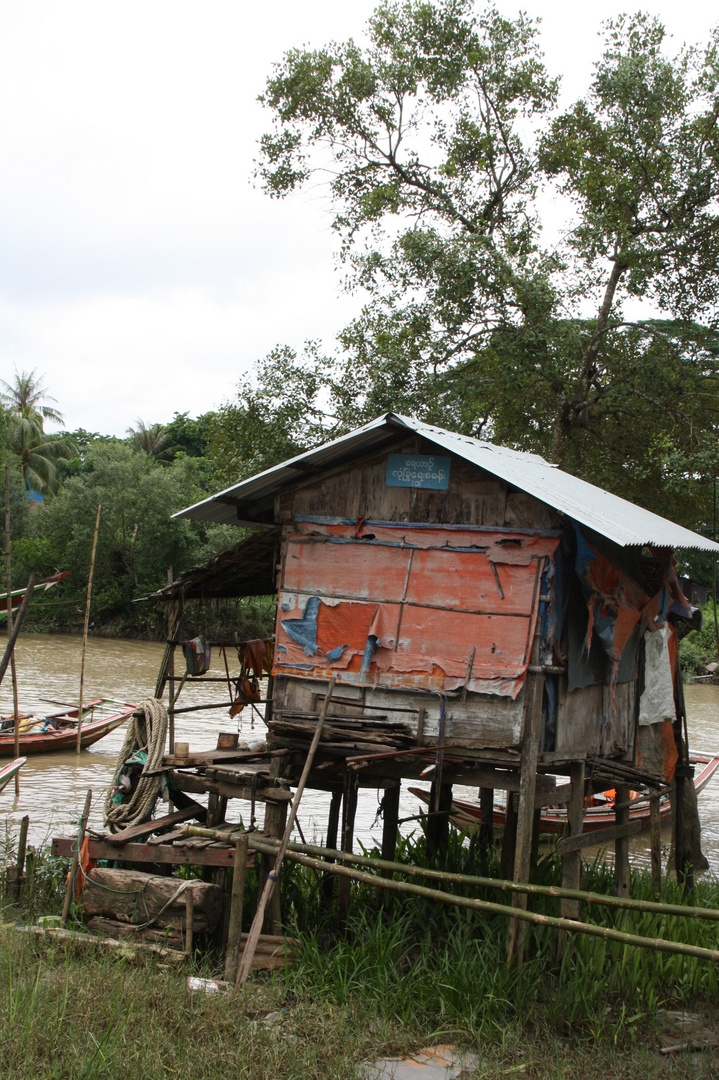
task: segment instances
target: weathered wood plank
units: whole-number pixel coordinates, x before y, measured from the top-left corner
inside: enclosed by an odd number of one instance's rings
[[[586,847],[602,846],[628,837],[640,833],[644,824],[640,821],[629,821],[629,822],[603,829],[563,838],[558,842],[556,850],[558,855],[562,855],[569,851],[578,851]]]
[[[130,843],[118,850],[117,846],[90,838],[89,843],[89,858],[96,861],[103,860],[115,861],[119,859],[128,863],[147,863],[167,865],[194,865],[224,867],[233,865],[234,847],[228,846],[222,849],[216,848],[194,851],[182,846],[166,843],[157,845]],[[72,857],[76,837],[55,837],[52,842],[52,854],[61,857]]]
[[[207,810],[198,803],[193,802],[192,806],[174,812],[161,818],[157,818],[145,823],[128,828],[117,833],[106,833],[106,839],[109,844],[120,846],[129,842],[143,839],[155,833],[160,833],[184,822],[194,819],[198,821],[204,821],[207,815]]]

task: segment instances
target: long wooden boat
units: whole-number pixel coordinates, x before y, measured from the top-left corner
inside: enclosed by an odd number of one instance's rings
[[[22,755],[76,750],[78,718],[78,708],[67,707],[64,711],[44,715],[20,716],[19,750]],[[90,746],[124,723],[136,708],[135,704],[103,698],[88,703],[84,706],[81,736],[81,749]],[[14,757],[14,719],[0,717],[0,757]]]
[[[458,799],[453,797],[450,816],[452,823],[461,830],[470,832],[477,828],[481,819],[480,801]],[[613,799],[608,799],[604,803],[585,806],[583,832],[591,832],[613,826],[616,822]],[[690,752],[690,763],[695,766],[694,786],[698,795],[719,768],[719,753]],[[567,827],[567,811],[565,807],[544,807],[540,819],[542,832],[553,834],[563,834]],[[639,821],[649,827],[650,815],[649,799],[645,796],[640,795],[631,800],[629,821]],[[660,817],[663,822],[669,819],[671,813],[670,798],[666,794],[660,798]],[[506,821],[505,807],[494,805],[493,820],[495,827],[503,828]],[[425,805],[429,805],[430,791],[410,786],[409,791],[420,799]]]
[[[26,762],[27,757],[18,757],[0,769],[0,793],[15,776]]]
[[[57,584],[69,575],[70,571],[65,571],[56,574],[35,584],[34,589],[34,596],[41,592],[46,592]],[[27,590],[25,586],[11,591],[10,596],[10,605],[13,610],[20,605]],[[0,593],[0,621],[6,619],[8,608],[8,593]]]

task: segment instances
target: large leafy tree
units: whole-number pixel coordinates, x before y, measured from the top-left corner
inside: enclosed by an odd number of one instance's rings
[[[703,48],[668,56],[662,25],[648,16],[623,17],[608,25],[606,47],[586,97],[561,114],[556,107],[556,82],[547,75],[538,47],[536,23],[524,16],[510,21],[492,9],[477,13],[471,0],[383,3],[369,22],[366,48],[351,41],[314,51],[292,50],[277,67],[262,98],[274,116],[274,130],[263,138],[259,172],[269,193],[279,198],[324,175],[349,284],[366,288],[370,297],[360,316],[341,335],[338,368],[327,384],[328,408],[344,427],[386,408],[402,409],[463,430],[545,453],[565,466],[644,502],[665,499],[669,477],[695,480],[700,441],[713,440],[719,409],[715,328],[719,242],[719,65],[716,36]],[[677,496],[677,515],[698,525],[704,512]],[[648,300],[659,318],[630,319],[632,302]],[[562,228],[542,229],[542,219],[558,213],[564,218]]]

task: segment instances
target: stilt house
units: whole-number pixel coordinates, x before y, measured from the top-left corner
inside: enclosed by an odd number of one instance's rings
[[[344,436],[242,482],[179,513],[179,517],[254,527],[259,532],[203,569],[181,578],[171,589],[186,596],[277,595],[270,730],[279,735],[316,719],[330,678],[337,677],[330,715],[381,733],[393,727],[406,733],[402,753],[368,756],[358,782],[385,788],[427,770],[426,750],[435,750],[435,810],[446,803],[446,789],[452,782],[477,783],[487,794],[498,788],[519,794],[508,800],[508,828],[516,823],[515,878],[526,880],[535,805],[571,800],[572,788],[553,779],[564,774],[573,781],[575,829],[586,791],[654,777],[658,783],[671,781],[682,751],[676,621],[694,615],[680,588],[673,563],[674,548],[719,552],[718,544],[558,469],[535,454],[522,453],[390,413]],[[331,786],[347,768],[341,754],[313,778],[318,786]]]

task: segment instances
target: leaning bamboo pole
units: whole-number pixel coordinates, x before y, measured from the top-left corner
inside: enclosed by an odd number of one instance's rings
[[[312,845],[290,842],[287,847],[290,851],[391,872],[454,884],[462,884],[493,889],[498,891],[573,900],[619,909],[635,910],[644,913],[719,921],[719,909],[641,900],[554,886],[547,886],[429,869]],[[183,827],[183,834],[226,842],[237,840],[238,834],[189,825]],[[259,834],[250,834],[249,845],[259,851],[276,850],[279,841]]]
[[[11,578],[10,518],[9,511],[9,467],[5,466],[5,498],[4,502],[5,518],[5,552],[6,572],[7,622],[8,635],[12,639],[13,622],[12,611]],[[14,758],[19,758],[19,713],[17,675],[13,648],[10,655],[14,718]],[[19,796],[19,770],[15,775],[15,795]]]
[[[287,849],[285,857],[311,868],[400,893],[415,895],[469,909],[481,911],[523,921],[531,924],[551,927],[573,933],[580,933],[629,946],[647,948],[652,950],[701,959],[719,964],[719,950],[705,948],[658,938],[650,938],[620,931],[610,927],[603,927],[566,918],[543,915],[524,909],[477,899],[469,898],[414,884],[381,877],[335,863],[331,863]],[[264,845],[256,844],[256,849],[261,850]]]
[[[81,669],[76,746],[76,751],[79,755],[81,747],[82,715],[84,686],[85,664],[88,633],[92,586],[101,508],[101,504],[98,503],[93,540],[87,589],[83,636]]]
[[[282,839],[279,844],[272,870],[268,875],[250,930],[237,977],[237,985],[243,986],[248,977],[261,931],[264,914],[279,876],[302,796],[321,737],[329,706],[335,686],[336,676],[333,675],[329,683],[314,734],[307,755],[301,777],[296,790]],[[269,854],[275,854],[274,847]]]

